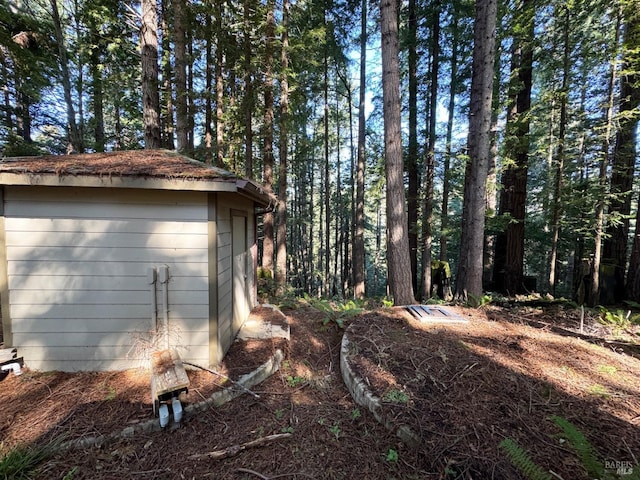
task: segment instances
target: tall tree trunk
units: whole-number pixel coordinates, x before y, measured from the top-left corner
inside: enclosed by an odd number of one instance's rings
[[[461,248],[454,297],[458,300],[476,302],[482,293],[482,278],[483,268],[482,261],[486,200],[486,184],[489,164],[491,132],[490,133],[495,57],[495,33],[497,10],[497,0],[476,0],[474,36],[468,142],[469,159],[466,166],[462,222]]]
[[[266,27],[265,34],[266,40],[264,65],[265,69],[264,92],[264,102],[265,112],[264,117],[263,154],[264,185],[268,192],[273,192],[273,168],[274,164],[273,149],[273,134],[274,110],[273,90],[274,86],[273,69],[274,58],[273,45],[275,38],[275,21],[274,10],[275,0],[267,0]],[[263,217],[263,250],[262,267],[273,276],[274,262],[274,212],[267,212]]]
[[[253,171],[253,132],[252,128],[253,94],[252,62],[251,14],[251,10],[253,3],[251,0],[244,0],[243,9],[243,28],[244,60],[244,79],[245,89],[243,102],[244,120],[245,161],[245,176],[248,178],[254,178]]]
[[[208,164],[213,164],[213,61],[213,48],[215,35],[213,28],[212,14],[206,13],[205,30],[206,34],[205,45],[205,92],[204,96],[205,106],[204,144],[205,150],[205,162]]]
[[[158,66],[157,7],[156,0],[142,0],[142,18],[140,39],[141,45],[142,80],[142,92],[144,135],[145,149],[155,149],[161,147],[161,141],[159,95],[158,82],[159,70]]]
[[[104,117],[104,96],[102,72],[100,67],[103,51],[103,44],[96,30],[96,26],[92,24],[90,33],[92,40],[92,45],[90,53],[90,67],[93,95],[92,104],[93,102],[94,130],[94,148],[96,152],[104,152],[105,148]]]
[[[610,211],[623,215],[623,220],[617,225],[610,225],[609,230],[611,235],[605,243],[604,254],[605,258],[612,259],[615,270],[612,284],[615,302],[621,301],[626,294],[637,300],[640,271],[640,252],[633,250],[627,282],[624,281],[627,242],[629,230],[629,216],[631,212],[631,201],[637,146],[637,131],[640,102],[640,57],[638,53],[640,46],[640,0],[631,0],[624,5],[624,14],[625,23],[623,43],[623,70],[621,90],[620,117],[612,166],[611,189],[615,196],[611,204]],[[640,243],[634,240],[633,246],[640,249]]]
[[[500,93],[500,82],[496,79],[500,79],[501,64],[500,60],[501,56],[501,48],[496,48],[495,52],[493,93],[491,114],[490,143],[487,183],[487,194],[485,203],[485,207],[490,217],[495,217],[497,210],[497,160],[499,155],[497,134],[499,117]],[[483,244],[483,288],[486,289],[488,285],[493,289],[493,275],[495,256],[495,245],[496,237],[495,232],[486,232]]]
[[[431,253],[433,232],[432,231],[433,216],[435,159],[436,127],[437,94],[438,90],[439,63],[440,11],[440,0],[435,0],[433,7],[434,20],[432,27],[431,60],[432,59],[430,78],[429,128],[426,164],[426,170],[424,180],[424,200],[422,238],[422,290],[420,294],[420,299],[425,300],[431,297],[431,288],[432,284],[431,269],[432,254]]]
[[[187,141],[187,148],[190,153],[194,152],[195,143],[194,139],[195,133],[195,100],[193,66],[194,53],[193,50],[193,31],[189,29],[186,36],[187,58],[186,70],[187,86]],[[193,23],[191,16],[191,12],[187,10],[187,20],[186,25],[192,25]]]
[[[406,163],[408,181],[407,198],[408,236],[413,286],[414,291],[418,292],[418,281],[420,277],[418,273],[418,238],[419,192],[420,176],[418,166],[418,94],[417,66],[418,62],[417,43],[417,23],[416,0],[408,0],[408,30],[407,34],[408,52],[408,109],[409,113],[408,124],[408,143]]]
[[[458,55],[459,33],[457,28],[453,28],[451,49],[450,68],[449,96],[448,103],[448,115],[446,131],[445,150],[443,170],[442,198],[441,211],[440,261],[448,261],[449,200],[450,190],[450,170],[451,160],[453,156],[452,151],[453,127],[454,123],[456,90],[458,86]],[[458,17],[458,13],[457,2],[453,2],[453,18],[457,23]]]
[[[329,147],[329,101],[328,97],[329,87],[328,47],[329,43],[329,29],[327,23],[327,1],[325,0],[324,19],[323,19],[325,30],[323,65],[323,86],[324,108],[323,124],[324,128],[323,142],[324,150],[324,214],[325,226],[324,224],[323,248],[324,286],[324,292],[328,294],[330,290],[330,197],[331,193],[330,170]]]
[[[365,119],[366,64],[367,30],[367,0],[361,0],[361,7],[362,11],[360,41],[360,73],[358,119],[358,143],[356,177],[355,228],[353,243],[353,269],[354,297],[362,300],[365,296],[365,261],[364,228],[365,219],[364,212],[364,188],[365,166],[365,134],[366,130]]]
[[[276,251],[276,266],[275,277],[278,295],[284,294],[287,281],[287,190],[288,186],[287,175],[288,153],[289,91],[288,73],[289,63],[289,41],[288,34],[290,0],[283,0],[282,23],[282,48],[281,52],[280,105],[279,167],[278,188]]]
[[[60,15],[58,9],[57,0],[50,0],[52,17],[54,24],[54,31],[58,49],[59,63],[67,112],[68,144],[67,153],[82,153],[84,148],[79,129],[76,122],[76,115],[71,92],[71,80],[69,70],[68,58],[64,38]]]
[[[496,242],[495,271],[496,289],[500,292],[512,295],[523,291],[524,242],[529,146],[529,114],[531,99],[533,48],[533,11],[532,0],[522,0],[516,18],[517,27],[512,46],[512,59],[508,117],[507,121],[505,147],[507,152],[508,162],[502,174],[502,188],[500,202],[500,215],[509,215],[510,221],[505,232],[498,235]]]
[[[174,135],[174,115],[173,86],[172,82],[173,76],[171,57],[171,53],[170,28],[168,20],[168,15],[170,4],[170,0],[160,0],[161,4],[162,58],[162,75],[163,79],[162,90],[162,107],[160,110],[161,143],[163,148],[172,150],[175,148]]]
[[[552,211],[552,224],[551,247],[549,267],[549,285],[552,293],[555,297],[557,284],[556,267],[560,226],[560,222],[562,214],[562,197],[565,155],[565,146],[567,122],[567,110],[570,67],[570,55],[569,30],[570,12],[569,7],[564,6],[563,41],[563,67],[562,82],[560,94],[560,113],[558,139],[558,147],[556,156],[553,200]]]
[[[606,194],[608,179],[608,169],[610,162],[610,154],[611,138],[613,127],[613,121],[615,102],[615,89],[617,70],[616,64],[612,62],[610,69],[607,89],[608,93],[608,98],[606,116],[606,124],[602,150],[602,161],[600,162],[599,181],[599,187],[595,215],[594,249],[591,281],[589,287],[588,302],[589,306],[594,307],[599,304],[600,288],[600,267],[602,259],[602,246],[604,227],[604,218]],[[614,40],[615,50],[616,52],[619,44],[622,15],[620,8],[618,8],[616,14],[616,22]],[[581,277],[580,281],[584,281]]]
[[[216,147],[216,163],[218,167],[224,168],[224,130],[223,107],[224,90],[223,89],[223,50],[223,41],[224,37],[222,20],[223,12],[223,0],[216,0],[217,19],[216,20],[217,33],[216,56]]]
[[[415,303],[412,279],[410,273],[410,259],[404,189],[401,135],[399,55],[398,26],[398,0],[381,0],[380,6],[381,18],[381,34],[382,68],[385,157],[387,223],[388,227],[387,240],[387,262],[389,287],[396,306]]]
[[[177,148],[178,152],[185,152],[188,148],[188,130],[189,132],[187,99],[188,95],[187,88],[187,82],[186,35],[186,5],[185,0],[172,0],[174,16],[174,29],[173,33],[174,39],[175,79],[176,130]]]

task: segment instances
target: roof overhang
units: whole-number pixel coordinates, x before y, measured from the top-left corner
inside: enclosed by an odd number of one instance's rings
[[[275,196],[255,181],[238,177],[230,172],[207,165],[169,151],[159,150],[143,151],[113,152],[106,154],[89,154],[66,156],[24,157],[3,159],[0,163],[0,185],[15,186],[79,187],[92,188],[115,188],[237,193],[255,202],[259,207],[271,208],[276,202]]]

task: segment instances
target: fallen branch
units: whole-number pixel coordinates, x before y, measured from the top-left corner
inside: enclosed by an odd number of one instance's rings
[[[292,433],[285,433],[281,434],[276,434],[263,437],[241,444],[234,445],[221,450],[218,450],[200,454],[194,454],[188,457],[189,459],[198,460],[207,458],[216,460],[233,456],[249,448],[260,446],[273,441],[291,437]]]
[[[233,380],[227,376],[223,374],[212,369],[207,368],[187,361],[183,361],[183,365],[188,365],[218,376],[238,387],[256,398],[260,398],[260,396],[249,389],[240,383]]]

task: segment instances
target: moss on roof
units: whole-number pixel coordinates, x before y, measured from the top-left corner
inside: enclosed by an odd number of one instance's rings
[[[191,179],[204,180],[208,179],[233,180],[239,178],[230,172],[200,162],[168,150],[138,150],[101,153],[4,158],[0,163],[0,173],[33,174],[52,174],[60,176],[90,176],[143,177],[177,179]]]

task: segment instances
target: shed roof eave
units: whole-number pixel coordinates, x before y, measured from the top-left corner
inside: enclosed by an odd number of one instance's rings
[[[129,188],[163,190],[179,190],[213,192],[234,192],[238,189],[235,179],[200,179],[124,176],[113,176],[103,175],[99,176],[83,175],[64,175],[37,173],[12,173],[2,172],[0,176],[0,186],[39,186],[72,187],[113,188]]]
[[[273,194],[269,192],[263,187],[254,181],[246,179],[237,179],[236,184],[238,193],[239,193],[251,199],[258,204],[258,206],[265,208],[269,210],[275,207],[277,199]]]

